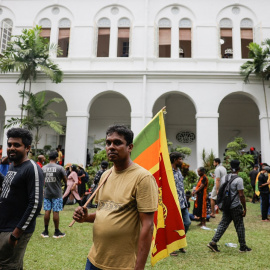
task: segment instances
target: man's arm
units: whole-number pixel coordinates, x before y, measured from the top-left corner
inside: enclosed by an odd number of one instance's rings
[[[216,177],[216,192],[218,193],[220,185],[220,177]]]
[[[44,178],[42,170],[37,165],[32,162],[33,166],[27,173],[24,177],[28,180],[26,184],[27,184],[28,205],[21,219],[12,233],[16,238],[20,238],[29,225],[36,217],[40,211],[40,210],[42,206],[43,196],[42,197],[43,192],[43,188]],[[34,169],[36,166],[37,170]],[[15,245],[16,243],[17,242],[13,243]]]
[[[244,190],[238,190],[238,192],[240,199],[242,205],[244,210],[243,215],[244,218],[246,215],[246,203],[245,199]]]
[[[138,245],[138,249],[136,265],[134,270],[143,270],[148,256],[153,234],[153,228],[154,212],[150,212],[152,213],[139,213],[139,215],[141,223],[141,229],[139,237]]]
[[[92,213],[88,214],[88,211],[86,207],[77,207],[74,212],[73,217],[74,220],[79,223],[87,222],[92,223],[94,222],[96,215],[96,213]]]

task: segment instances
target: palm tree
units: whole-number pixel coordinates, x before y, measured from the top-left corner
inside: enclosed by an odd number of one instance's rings
[[[269,139],[270,141],[270,127],[269,122],[268,107],[266,94],[265,81],[269,81],[270,77],[270,39],[266,39],[262,44],[262,46],[256,43],[250,43],[248,47],[249,49],[249,57],[253,60],[249,60],[243,64],[240,68],[240,74],[244,76],[244,82],[247,83],[249,82],[249,78],[251,74],[255,74],[257,77],[261,79],[264,93],[265,107],[267,116],[267,120]]]
[[[31,93],[31,86],[32,82],[36,81],[38,74],[42,72],[46,74],[53,82],[58,83],[62,82],[62,72],[57,65],[53,63],[49,57],[50,51],[56,51],[57,55],[62,53],[58,46],[53,44],[50,47],[48,39],[44,38],[40,36],[41,30],[41,26],[37,26],[32,29],[24,29],[21,35],[14,36],[11,42],[10,41],[6,50],[0,59],[0,71],[4,73],[11,72],[20,72],[19,77],[16,83],[24,82],[23,89],[21,92],[22,101],[21,108],[21,121],[23,118],[24,105],[24,101],[26,90],[26,84],[29,83],[28,92]]]
[[[35,150],[35,154],[36,156],[37,146],[41,138],[40,130],[45,127],[49,127],[59,134],[63,134],[63,128],[61,124],[54,120],[50,119],[58,116],[56,112],[48,107],[53,103],[60,103],[64,99],[58,98],[53,98],[47,101],[46,100],[46,92],[44,91],[34,95],[33,93],[25,92],[25,94],[28,99],[27,103],[23,109],[28,113],[22,120],[18,118],[11,118],[8,122],[3,128],[8,128],[14,125],[19,125],[23,126],[29,130],[34,130],[35,132],[34,140]]]

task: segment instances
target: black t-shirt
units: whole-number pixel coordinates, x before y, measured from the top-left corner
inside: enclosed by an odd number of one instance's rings
[[[251,180],[251,185],[254,186],[255,186],[255,184],[256,178],[259,172],[255,170],[252,170],[249,174],[249,176]]]
[[[2,189],[2,184],[4,180],[4,176],[1,172],[0,175],[0,194]]]
[[[43,195],[43,189],[44,179],[42,170],[34,161],[28,160],[17,166],[11,164],[3,182],[2,191],[0,198],[0,232],[12,232],[16,227],[28,233],[34,232],[35,224],[36,217],[39,213],[42,205]]]
[[[106,171],[102,169],[100,170],[96,173],[96,174],[94,178],[94,184],[97,185],[99,184],[100,179],[102,175],[102,174]]]
[[[266,185],[262,187],[259,187],[263,184],[267,183],[268,179],[268,174],[267,176],[265,175],[263,174],[265,173],[261,173],[259,177],[258,178],[258,184],[260,193],[269,193],[269,187],[270,186]]]

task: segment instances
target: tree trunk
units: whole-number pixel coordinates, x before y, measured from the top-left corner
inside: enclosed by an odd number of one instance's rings
[[[35,156],[37,159],[37,155],[36,157],[37,153],[37,147],[39,140],[39,128],[36,129],[35,142]]]
[[[21,123],[23,118],[23,114],[24,108],[23,110],[24,102],[24,96],[25,92],[26,84],[27,81],[25,79],[24,84],[23,91],[22,102],[21,107],[22,105],[21,110]]]

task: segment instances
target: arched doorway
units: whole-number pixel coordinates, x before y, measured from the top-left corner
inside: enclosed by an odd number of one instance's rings
[[[64,134],[60,135],[51,128],[49,127],[44,127],[41,132],[41,137],[38,145],[38,149],[42,149],[45,145],[47,146],[51,146],[51,149],[56,149],[57,146],[60,145],[62,146],[62,149],[65,149],[65,134],[67,118],[66,119],[67,105],[65,101],[62,96],[55,92],[46,90],[45,93],[45,102],[46,102],[54,98],[60,98],[63,100],[59,103],[52,103],[50,104],[48,109],[50,109],[56,112],[57,113],[57,117],[52,117],[48,120],[54,120],[58,122],[62,125],[64,130]]]
[[[260,132],[259,111],[257,106],[253,100],[248,96],[243,94],[235,93],[227,96],[223,99],[219,107],[219,148],[220,158],[222,158],[228,143],[234,140],[235,137],[242,137],[246,143],[247,147],[246,151],[248,151],[251,146],[255,147],[259,152],[261,147],[260,138]],[[266,129],[267,132],[267,126]]]
[[[6,105],[4,100],[1,95],[0,98],[0,145],[3,145],[4,141],[3,143],[4,137],[4,133],[5,117]]]
[[[128,100],[122,95],[118,93],[114,92],[107,92],[100,95],[95,99],[93,101],[90,107],[89,132],[88,130],[88,142],[87,147],[89,150],[91,158],[93,157],[95,145],[94,141],[105,138],[105,134],[108,127],[115,124],[121,124],[126,126],[131,127],[131,107]]]
[[[195,170],[197,165],[196,160],[196,121],[195,117],[196,111],[194,105],[189,98],[182,94],[175,92],[171,92],[165,94],[158,98],[153,107],[153,116],[161,109],[166,106],[165,122],[167,137],[168,140],[173,143],[172,147],[176,148],[175,147],[179,145],[182,147],[189,147],[192,151],[190,156],[185,159],[186,163],[190,164],[190,169]]]

